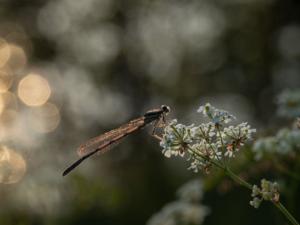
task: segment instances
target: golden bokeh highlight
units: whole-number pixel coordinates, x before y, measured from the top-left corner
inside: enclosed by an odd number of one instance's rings
[[[32,44],[28,36],[24,31],[22,28],[21,30],[19,30],[11,31],[9,34],[5,35],[5,38],[7,42],[17,44],[15,45],[21,46],[25,51],[27,55],[31,53],[32,51]]]
[[[20,154],[9,148],[5,146],[0,146],[0,183],[6,184],[10,184],[19,182],[23,177],[26,171],[26,163],[24,159]]]
[[[20,99],[21,99],[23,103],[29,106],[40,106],[46,103],[49,98],[51,94],[51,90],[48,81],[41,76],[37,74],[30,74],[26,76],[19,82],[18,89],[18,95]]]
[[[3,141],[8,139],[9,138],[13,138],[12,136],[16,127],[16,121],[18,116],[17,109],[17,99],[15,95],[13,93],[9,92],[5,92],[5,93],[0,94],[0,141]]]
[[[60,122],[61,118],[59,110],[56,105],[55,105],[51,103],[47,103],[40,107],[38,107],[32,108],[32,115],[34,120],[32,123],[33,129],[41,133],[46,133],[54,131],[58,126]]]
[[[4,66],[8,61],[10,57],[11,53],[11,50],[9,45],[4,39],[0,38],[0,68]]]
[[[0,94],[0,115],[1,115],[5,108],[5,104],[4,100]]]
[[[27,63],[27,57],[25,53],[24,49],[17,45],[11,44],[9,44],[10,54],[9,60],[8,60],[7,64],[13,71],[17,73],[23,70]]]
[[[13,76],[11,71],[7,68],[3,68],[1,69],[0,70],[0,93],[2,93],[7,92],[10,88],[12,86],[14,77]]]

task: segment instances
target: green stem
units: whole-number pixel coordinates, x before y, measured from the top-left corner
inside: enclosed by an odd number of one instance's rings
[[[285,216],[290,222],[291,224],[295,225],[299,225],[298,221],[296,220],[284,206],[281,202],[273,202],[273,203]]]
[[[296,225],[300,225],[297,221],[285,207],[281,202],[272,202],[284,215],[290,222],[291,224]],[[234,173],[227,167],[225,168],[224,169],[226,174],[235,181],[245,187],[251,190],[252,190],[252,185],[244,180],[240,177],[238,176]]]
[[[227,175],[233,180],[243,186],[249,189],[250,190],[252,190],[252,185],[244,180],[240,177],[234,173],[228,168],[230,167],[226,167],[224,168],[226,175]]]
[[[199,157],[205,160],[207,160],[207,157],[204,156],[200,154],[195,151],[189,146],[186,147],[190,150],[190,153],[191,151],[193,155],[194,154]],[[211,163],[217,167],[221,169],[224,169],[224,167],[219,163],[213,160],[211,160]]]
[[[221,132],[219,125],[217,126],[216,127],[216,128],[218,132],[221,142],[223,154],[225,153],[226,147],[225,147]],[[223,159],[223,163],[225,166],[226,168],[229,160],[229,158],[227,158],[227,160],[225,156]]]
[[[245,187],[250,190],[252,190],[252,185],[237,175],[227,166],[227,165],[225,161],[225,166],[214,160],[211,160],[211,163],[219,168],[224,170],[226,175],[239,184]],[[290,222],[291,224],[296,225],[300,225],[297,221],[284,206],[281,202],[273,202],[275,201],[271,202],[279,209]],[[200,154],[199,154],[193,150],[189,145],[188,148],[192,153],[193,153],[199,157],[205,159],[207,158]],[[171,126],[174,131],[180,138],[180,134],[179,134],[174,126]],[[224,145],[220,131],[219,130],[220,139],[221,137],[222,146],[224,149]]]

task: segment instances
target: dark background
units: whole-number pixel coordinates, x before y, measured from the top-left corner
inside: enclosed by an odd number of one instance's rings
[[[165,104],[172,108],[170,118],[175,118],[184,123],[200,122],[202,117],[195,112],[200,105],[209,102],[234,114],[242,121],[247,121],[260,132],[277,127],[276,97],[282,90],[298,88],[300,84],[300,2],[288,0],[225,0],[171,1],[71,0],[50,1],[42,0],[23,1],[19,0],[0,0],[0,64],[2,84],[3,106],[1,124],[1,146],[15,152],[19,158],[14,160],[0,156],[2,181],[5,174],[3,163],[8,161],[8,169],[16,175],[0,185],[0,223],[4,225],[55,224],[143,224],[166,203],[173,200],[176,189],[190,178],[202,176],[186,170],[187,164],[184,160],[164,158],[158,143],[145,130],[127,139],[112,151],[102,156],[88,160],[69,176],[62,178],[61,173],[73,160],[77,159],[76,148],[82,142],[142,114],[147,110]],[[248,191],[236,186],[226,191],[219,189],[218,185],[206,188],[203,202],[211,211],[204,224],[261,224],[283,224],[284,220],[271,204],[265,204],[257,211],[249,206],[250,195]],[[33,107],[23,101],[19,90],[22,79],[33,72],[47,80],[52,94],[44,103]],[[54,105],[55,111],[38,111],[45,103]],[[13,49],[11,45],[19,48],[8,55],[5,49]],[[42,131],[34,130],[41,125]],[[43,85],[38,93],[45,91]]]

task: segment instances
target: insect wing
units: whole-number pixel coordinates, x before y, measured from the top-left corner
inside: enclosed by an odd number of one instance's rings
[[[124,137],[128,134],[133,132],[146,124],[144,122],[144,116],[139,118],[131,121],[126,124],[125,124],[120,127],[105,133],[99,136],[95,137],[91,139],[85,143],[79,146],[77,152],[79,156],[83,156],[97,149],[99,149],[99,153],[103,153],[109,150],[118,143],[118,141]],[[114,145],[113,146],[109,143],[113,143]]]

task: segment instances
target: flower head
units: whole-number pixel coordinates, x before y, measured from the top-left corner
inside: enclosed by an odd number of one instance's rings
[[[208,213],[208,208],[199,204],[194,204],[186,202],[179,201],[175,201],[170,203],[163,207],[161,211],[155,214],[151,217],[147,223],[147,225],[177,225],[202,224],[203,221],[205,217]]]
[[[205,217],[209,213],[209,209],[205,206],[202,205],[200,201],[202,197],[203,193],[202,182],[198,179],[194,180],[188,182],[179,188],[177,192],[178,200],[172,202],[163,207],[159,212],[155,214],[148,220],[147,225],[188,225],[190,224],[201,225]]]
[[[194,179],[196,180],[192,180],[186,183],[177,190],[177,196],[183,201],[193,203],[199,202],[202,198],[203,194],[203,185],[200,179]]]
[[[214,124],[211,122],[207,123],[200,124],[199,126],[197,126],[193,127],[191,130],[191,134],[193,138],[194,139],[203,140],[201,139],[209,140],[213,138],[216,134],[215,129],[215,124]]]
[[[201,106],[198,111],[211,119],[211,122],[187,126],[179,123],[175,120],[165,127],[163,137],[160,144],[163,148],[162,152],[167,157],[180,155],[181,156],[187,156],[187,160],[190,161],[190,165],[189,169],[192,169],[195,173],[201,170],[208,174],[212,166],[217,161],[224,161],[224,157],[234,157],[235,155],[246,142],[251,139],[253,134],[256,130],[251,128],[246,122],[235,126],[227,126],[226,123],[235,118],[235,117],[228,113],[227,111],[219,110],[207,103],[205,106]]]
[[[299,149],[300,145],[300,130],[298,129],[289,129],[286,128],[279,130],[277,134],[274,136],[266,137],[258,139],[254,144],[253,149],[254,154],[255,152],[255,159],[257,160],[261,159],[264,155],[271,153],[274,154],[274,153],[282,155],[286,155],[295,153],[296,150]]]
[[[197,111],[198,113],[202,113],[204,116],[210,118],[213,123],[215,124],[219,124],[228,123],[236,118],[228,112],[223,110],[216,109],[216,108],[210,105],[210,103],[206,103],[204,106],[200,106],[198,110]]]
[[[185,152],[186,145],[192,143],[191,130],[191,129],[193,125],[189,126],[186,126],[182,124],[177,124],[177,120],[173,120],[164,130],[165,132],[159,146],[163,147],[163,153],[166,157],[170,157],[173,155],[177,156],[178,155],[183,156]]]
[[[225,127],[223,131],[224,140],[226,144],[226,151],[224,155],[228,157],[233,157],[235,156],[235,152],[238,152],[243,145],[244,145],[246,141],[252,138],[253,133],[255,133],[257,129],[251,129],[250,124],[249,126],[246,122],[238,125],[237,126],[233,126]]]
[[[261,187],[256,186],[258,185],[253,185],[252,190],[252,194],[250,195],[254,198],[250,201],[250,206],[251,204],[254,208],[258,208],[263,200],[270,201],[274,202],[275,203],[279,202],[279,199],[280,195],[278,189],[279,189],[278,186],[277,182],[271,182],[265,179],[262,179],[261,182]]]

